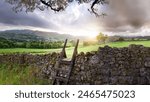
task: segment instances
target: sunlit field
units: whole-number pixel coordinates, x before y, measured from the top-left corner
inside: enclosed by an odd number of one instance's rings
[[[103,46],[107,45],[111,47],[119,47],[117,48],[123,47],[127,47],[131,44],[144,45],[142,46],[150,47],[150,41],[124,41],[122,42],[115,42],[104,44],[85,46],[80,45],[78,48],[78,52],[81,53],[79,52],[84,52],[97,51],[99,47],[105,47]],[[5,54],[20,53],[24,53],[39,54],[45,54],[55,52],[59,52],[62,50],[60,49],[34,49],[18,48],[12,48],[8,49],[0,49],[0,54]],[[68,47],[70,48],[66,48],[67,55],[70,56],[71,56],[73,51],[74,47]]]

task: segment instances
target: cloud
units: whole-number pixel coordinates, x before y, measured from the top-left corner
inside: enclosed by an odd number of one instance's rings
[[[10,27],[16,29],[14,28],[22,29],[24,26],[25,30],[28,26],[28,28],[34,27],[38,29],[38,28],[42,28],[46,29],[63,33],[68,33],[72,34],[79,35],[82,33],[84,35],[89,34],[89,36],[91,32],[95,32],[95,28],[94,27],[91,31],[91,28],[97,24],[94,23],[95,19],[94,21],[95,16],[91,15],[88,11],[87,5],[86,4],[80,5],[77,4],[79,3],[72,3],[66,10],[62,12],[56,13],[50,10],[40,11],[41,10],[36,10],[33,12],[29,13],[23,12],[15,13],[12,9],[11,5],[8,4],[3,1],[0,1],[0,8],[1,6],[0,13],[0,24],[1,28],[9,29]],[[90,18],[93,17],[92,19]],[[88,30],[90,31],[87,31]]]
[[[100,25],[107,31],[118,32],[127,32],[125,31],[137,32],[144,26],[148,26],[150,23],[150,14],[149,10],[150,8],[149,3],[150,5],[150,0],[111,0],[108,2],[110,2],[108,6],[107,7],[107,12],[108,16],[104,18],[106,19],[101,19],[101,23],[102,22],[104,23]]]
[[[16,12],[12,11],[12,9],[11,5],[10,5],[6,3],[2,0],[1,2],[0,0],[0,8],[1,6],[0,13],[0,23],[8,25],[19,26],[30,26],[35,27],[50,28],[48,27],[54,28],[55,26],[56,25],[51,22],[47,23],[47,20],[43,19],[40,14],[34,13],[28,13],[24,12],[14,13]]]
[[[106,12],[108,16],[104,17],[97,18],[87,10],[91,7],[90,6],[89,4],[84,4],[78,5],[78,3],[73,3],[68,6],[66,10],[62,12],[56,13],[50,10],[43,11],[37,10],[33,12],[29,13],[23,12],[16,13],[12,11],[11,7],[12,6],[8,4],[3,2],[5,0],[1,0],[0,3],[0,8],[1,6],[0,13],[0,28],[5,28],[9,29],[11,27],[21,28],[25,28],[26,30],[26,27],[31,28],[33,27],[39,29],[39,28],[46,29],[63,33],[67,33],[77,35],[89,35],[94,36],[100,32],[107,32],[114,33],[123,34],[127,33],[138,34],[137,32],[140,32],[146,34],[150,34],[150,14],[149,10],[150,8],[149,3],[150,5],[150,0],[108,0],[110,1],[109,5],[101,6],[100,9],[104,12]]]

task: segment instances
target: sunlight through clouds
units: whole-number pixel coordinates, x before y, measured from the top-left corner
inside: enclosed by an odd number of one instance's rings
[[[110,4],[105,6],[100,6],[101,12],[105,12],[108,16],[104,17],[97,17],[93,14],[92,14],[87,10],[90,8],[90,4],[79,4],[74,2],[69,5],[66,9],[65,11],[60,12],[56,12],[52,11],[49,9],[44,11],[36,10],[33,12],[28,13],[22,12],[17,13],[17,14],[13,12],[10,5],[2,1],[1,0],[0,3],[1,8],[0,11],[0,28],[4,30],[11,29],[32,29],[58,32],[61,33],[71,34],[76,36],[80,35],[85,36],[91,36],[89,37],[95,36],[100,32],[107,32],[107,34],[112,35],[150,35],[150,11],[149,13],[150,6],[148,5],[150,2],[149,0],[141,1],[142,0],[137,0],[134,7],[129,2],[130,0],[123,1],[117,0],[111,0]],[[140,6],[143,5],[145,6]]]

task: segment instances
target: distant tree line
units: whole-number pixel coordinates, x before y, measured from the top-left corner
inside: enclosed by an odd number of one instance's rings
[[[0,38],[0,48],[32,48],[47,49],[62,48],[63,46],[63,41],[50,42],[46,41],[28,41],[20,42],[12,40],[9,40],[4,38]]]
[[[127,41],[137,41],[150,40],[150,36],[146,36],[142,37],[144,36],[138,36],[132,37],[128,36],[130,37],[124,36],[109,36],[105,34],[101,33],[99,33],[96,37],[97,40],[99,44],[101,44],[113,42]]]

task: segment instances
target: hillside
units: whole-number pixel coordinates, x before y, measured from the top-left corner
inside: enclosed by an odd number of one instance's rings
[[[71,40],[76,39],[74,38],[79,38],[68,34],[60,34],[56,32],[46,32],[42,31],[26,30],[7,30],[5,31],[0,31],[0,37],[11,40],[20,41],[59,41],[63,40],[67,38]],[[83,38],[84,40],[84,37],[80,37],[81,39]]]

